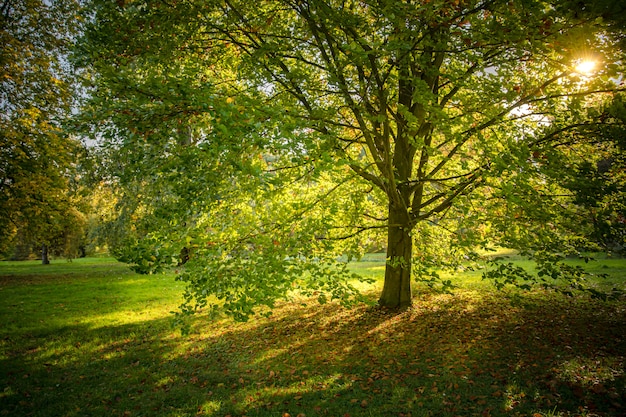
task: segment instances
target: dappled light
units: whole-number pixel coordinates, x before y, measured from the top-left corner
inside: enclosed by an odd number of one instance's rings
[[[0,416],[35,417],[605,417],[626,415],[626,39],[625,1],[429,0],[229,0],[225,1],[67,0],[0,1],[3,53],[0,77]]]
[[[4,374],[1,414],[29,415],[37,411],[49,415],[79,415],[208,416],[345,415],[408,416],[432,409],[438,416],[479,415],[548,415],[555,410],[614,416],[623,409],[625,402],[626,310],[623,304],[571,298],[539,291],[523,295],[515,292],[498,292],[475,283],[448,296],[420,287],[414,306],[400,313],[366,305],[347,309],[335,303],[320,305],[315,300],[302,298],[278,305],[271,316],[238,323],[226,318],[210,319],[203,314],[191,319],[188,336],[171,327],[171,311],[178,301],[169,291],[176,282],[158,278],[146,285],[134,285],[136,275],[118,275],[115,280],[96,275],[71,286],[75,295],[112,281],[110,291],[121,297],[115,307],[95,306],[87,321],[81,322],[81,308],[67,311],[57,326],[50,329],[44,319],[21,331],[19,326],[2,330],[0,368]],[[16,304],[0,306],[0,317],[5,322],[22,320],[16,307],[27,294],[53,288],[57,278],[19,283],[19,277],[3,277],[3,295],[11,294]],[[65,296],[46,290],[50,302],[28,312],[30,317],[48,316]],[[140,322],[130,312],[149,302],[162,306]],[[75,302],[85,307],[88,300],[78,298]],[[369,297],[375,297],[376,288],[371,288]]]

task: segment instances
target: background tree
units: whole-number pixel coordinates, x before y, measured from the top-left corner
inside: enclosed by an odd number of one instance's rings
[[[562,188],[544,171],[560,157],[576,158],[577,151],[589,145],[589,133],[609,122],[592,117],[591,111],[619,90],[620,56],[612,41],[614,34],[593,11],[582,13],[549,1],[443,1],[421,2],[377,1],[281,1],[255,2],[190,0],[177,2],[143,1],[93,4],[94,21],[83,40],[80,55],[95,73],[94,98],[88,120],[100,115],[95,130],[108,138],[107,144],[144,168],[141,179],[120,177],[125,184],[147,189],[145,207],[163,233],[149,226],[129,253],[149,253],[153,263],[170,263],[177,249],[193,245],[198,262],[189,266],[182,279],[189,281],[188,306],[205,304],[209,293],[227,300],[226,306],[246,316],[253,304],[266,304],[296,286],[290,277],[314,277],[305,284],[316,286],[330,275],[319,258],[325,253],[329,262],[340,253],[357,254],[363,238],[376,230],[386,235],[387,264],[380,305],[393,308],[411,304],[411,272],[427,282],[436,283],[435,267],[454,267],[475,254],[472,249],[488,242],[524,247],[530,253],[552,250],[575,250],[558,220],[565,219]],[[598,64],[593,76],[577,64],[592,60]],[[354,293],[344,283],[336,296]],[[545,217],[553,220],[554,229],[545,230]],[[522,227],[532,219],[534,228]]]
[[[20,0],[5,0],[0,3],[0,40],[3,46],[0,55],[0,133],[2,137],[0,144],[0,251],[6,252],[17,243],[30,249],[34,245],[45,248],[63,236],[63,240],[72,234],[70,230],[79,226],[80,218],[69,198],[69,172],[79,145],[62,130],[62,119],[70,113],[74,97],[73,76],[66,59],[72,39],[76,33],[78,2],[71,0],[56,1]]]
[[[604,120],[611,120],[610,125],[604,126],[590,135],[594,145],[584,156],[571,166],[569,171],[559,179],[574,196],[573,202],[579,207],[578,218],[580,224],[587,226],[586,235],[589,239],[588,250],[623,253],[626,248],[626,171],[626,161],[624,157],[626,130],[626,110],[623,94],[615,96],[612,102],[595,117]]]

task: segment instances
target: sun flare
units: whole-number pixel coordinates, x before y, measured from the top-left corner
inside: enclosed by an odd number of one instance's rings
[[[576,67],[576,72],[577,72],[583,75],[589,75],[593,73],[596,68],[597,64],[598,63],[594,60],[584,59],[577,63]]]

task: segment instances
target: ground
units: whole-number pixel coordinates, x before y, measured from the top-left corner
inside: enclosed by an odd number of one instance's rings
[[[0,319],[5,324],[0,331],[0,414],[15,416],[319,416],[597,416],[626,416],[626,382],[624,371],[626,352],[626,302],[604,302],[540,292],[498,291],[473,279],[467,279],[454,295],[441,295],[420,287],[413,307],[399,314],[363,304],[349,310],[333,303],[322,305],[302,299],[280,305],[272,316],[237,324],[226,318],[211,319],[201,315],[192,320],[188,336],[171,327],[173,314],[183,291],[172,275],[138,276],[111,260],[87,260],[70,264],[56,260],[50,267],[13,263],[0,263]],[[356,266],[375,276],[382,266],[374,262]],[[621,264],[614,265],[615,276],[624,276]],[[370,291],[372,300],[376,298],[377,283]]]

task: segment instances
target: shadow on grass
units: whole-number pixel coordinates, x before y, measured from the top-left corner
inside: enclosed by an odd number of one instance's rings
[[[624,369],[626,322],[623,304],[606,304],[535,294],[511,298],[501,293],[479,293],[466,291],[453,296],[427,294],[417,299],[415,307],[397,315],[365,306],[347,310],[333,304],[287,304],[278,308],[272,318],[236,324],[227,320],[213,321],[200,317],[194,321],[191,335],[183,336],[171,329],[169,317],[109,327],[69,326],[31,334],[10,334],[2,341],[4,356],[0,362],[0,414],[15,416],[165,416],[228,415],[267,416],[296,415],[317,416],[415,416],[528,415],[557,412],[594,415],[624,415],[626,408]]]
[[[238,368],[241,374],[261,372],[262,391],[253,387],[237,393],[241,402],[248,402],[237,411],[250,415],[265,415],[262,410],[325,415],[429,415],[508,415],[517,413],[550,412],[555,409],[575,413],[583,411],[613,415],[622,413],[625,393],[623,367],[625,348],[623,336],[626,325],[623,309],[563,299],[533,298],[516,299],[513,305],[499,294],[474,298],[466,294],[453,297],[437,296],[425,297],[419,305],[401,315],[392,315],[373,309],[360,309],[338,312],[335,307],[311,307],[296,314],[285,313],[255,330],[242,335],[230,334],[231,341],[241,340],[241,348],[263,352],[262,356],[251,354],[256,363]]]

